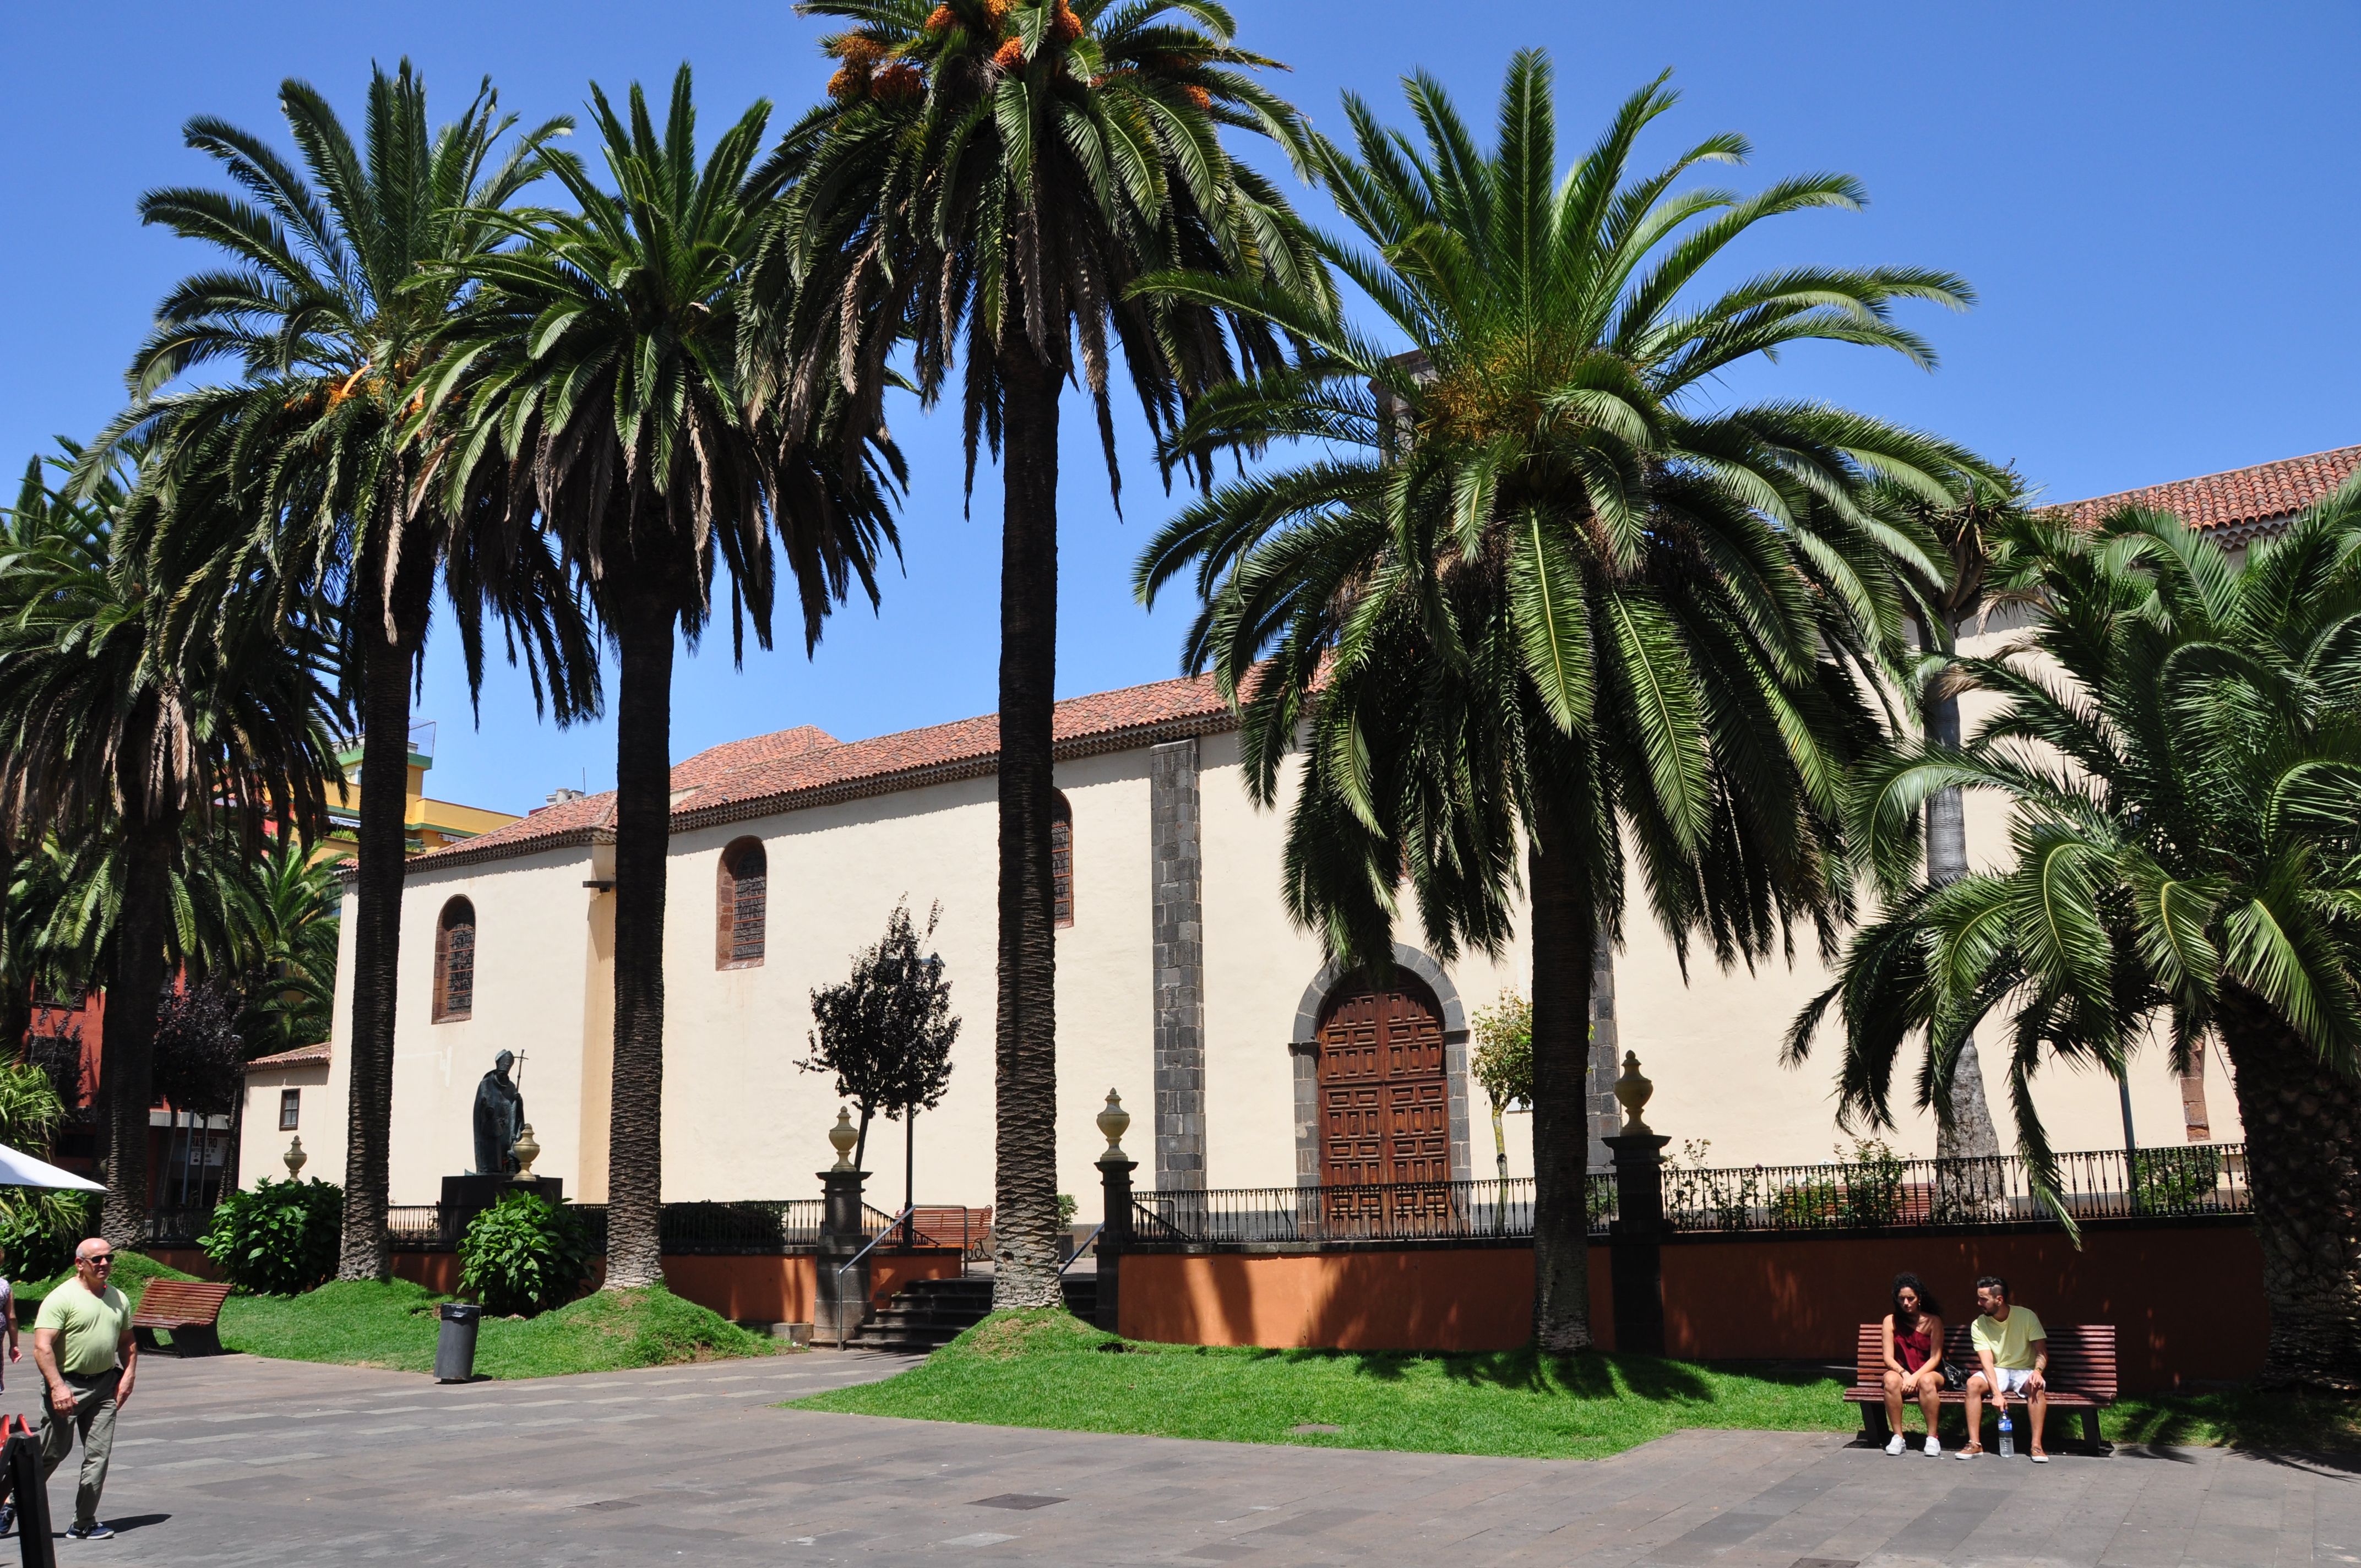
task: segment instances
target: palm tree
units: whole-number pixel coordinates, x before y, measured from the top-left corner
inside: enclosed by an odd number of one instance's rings
[[[1414,347],[1389,355],[1330,314],[1218,280],[1167,275],[1152,286],[1259,313],[1312,345],[1298,367],[1206,399],[1174,444],[1255,453],[1292,437],[1324,444],[1314,459],[1228,485],[1171,522],[1139,562],[1143,598],[1191,566],[1205,605],[1183,655],[1244,705],[1243,752],[1257,801],[1276,802],[1282,762],[1309,725],[1283,872],[1290,910],[1340,960],[1384,968],[1405,877],[1433,950],[1498,952],[1510,932],[1521,850],[1531,909],[1537,1344],[1564,1353],[1587,1346],[1585,1076],[1595,936],[1621,937],[1629,844],[1655,916],[1683,955],[1700,938],[1721,964],[1764,959],[1800,919],[1817,924],[1824,948],[1850,900],[1841,816],[1843,767],[1879,730],[1867,678],[1898,665],[1902,606],[1895,565],[1939,576],[1929,542],[1861,504],[1880,477],[1939,499],[1971,460],[1944,444],[1815,402],[1705,408],[1705,386],[1728,367],[1810,339],[1872,345],[1926,361],[1927,346],[1886,315],[1896,299],[1965,302],[1958,279],[1920,270],[1793,268],[1698,299],[1688,285],[1727,246],[1767,217],[1860,201],[1847,177],[1784,179],[1754,196],[1675,186],[1701,160],[1740,158],[1744,141],[1718,135],[1645,176],[1629,167],[1638,134],[1675,103],[1661,81],[1629,98],[1596,148],[1560,182],[1547,59],[1525,52],[1508,70],[1497,148],[1485,155],[1435,82],[1409,82],[1424,150],[1346,98],[1359,156],[1323,145],[1321,170],[1367,248],[1326,241],[1329,256]]]
[[[1907,606],[1922,663],[1916,685],[1923,731],[1934,745],[1957,748],[1962,736],[1958,688],[1945,675],[1959,636],[1982,609],[1998,543],[2026,515],[2027,500],[2021,479],[2005,470],[1994,480],[1971,477],[1960,493],[1942,505],[1901,487],[1886,487],[1879,499],[1936,538],[1947,572],[1934,581],[1906,576]],[[1937,1117],[1937,1157],[1942,1160],[1994,1159],[2001,1154],[1974,1040],[1967,1036],[1952,1059],[1949,1081],[1935,1102],[1949,1113]],[[1937,791],[1926,803],[1926,871],[1930,886],[1956,882],[1968,869],[1962,792],[1951,788]]]
[[[123,864],[103,1036],[101,1097],[107,1128],[108,1182],[102,1231],[115,1245],[133,1245],[146,1213],[152,1039],[174,949],[173,872],[189,828],[225,813],[256,835],[266,819],[315,834],[324,824],[324,785],[335,776],[326,639],[308,621],[280,622],[263,594],[196,594],[223,532],[238,526],[225,487],[202,476],[93,469],[85,462],[74,500],[49,488],[29,500],[33,510],[71,514],[0,556],[0,814],[21,819],[97,821],[119,846]],[[176,528],[157,526],[164,511],[181,514]],[[82,455],[68,448],[60,471]],[[136,442],[116,449],[137,458]]]
[[[1111,486],[1120,500],[1110,395],[1112,340],[1150,427],[1161,434],[1210,386],[1279,363],[1279,337],[1257,319],[1219,307],[1139,297],[1135,284],[1159,269],[1195,268],[1332,305],[1331,282],[1285,201],[1257,172],[1231,159],[1219,139],[1223,126],[1269,136],[1303,169],[1311,138],[1300,116],[1246,73],[1275,63],[1235,47],[1230,14],[1210,0],[804,0],[797,10],[853,24],[824,45],[840,63],[827,104],[788,138],[781,157],[809,161],[785,218],[801,265],[827,282],[804,289],[810,320],[786,334],[798,389],[833,370],[872,411],[884,395],[888,355],[906,338],[921,400],[939,399],[960,355],[970,490],[981,445],[1002,461],[1004,489],[998,767],[999,855],[996,1059],[995,1305],[1010,1309],[1057,1304],[1055,945],[1051,906],[1052,734],[1057,619],[1057,488],[1060,396],[1076,372],[1092,399]]]
[[[141,199],[143,219],[225,251],[230,268],[192,274],[169,293],[130,372],[137,401],[118,425],[177,445],[173,465],[222,465],[234,474],[255,527],[234,543],[236,555],[266,563],[285,603],[323,591],[341,602],[340,680],[357,706],[362,728],[346,1205],[339,1277],[384,1278],[391,1262],[385,1229],[412,680],[424,648],[439,573],[457,622],[472,688],[482,674],[484,609],[508,620],[511,662],[521,656],[560,725],[598,710],[596,648],[587,620],[538,541],[504,532],[486,535],[433,500],[401,440],[407,384],[427,359],[433,332],[458,304],[467,284],[452,268],[511,241],[493,215],[545,171],[547,146],[571,121],[554,118],[515,139],[487,80],[458,120],[436,129],[428,118],[424,83],[405,60],[395,75],[372,71],[364,141],[357,144],[317,89],[291,78],[279,102],[300,158],[292,163],[263,139],[210,115],[187,122],[187,144],[218,159],[237,192],[192,187],[154,190]],[[229,385],[156,396],[175,377],[226,361],[243,373]]]
[[[1800,1056],[1827,1009],[1838,1007],[1846,1035],[1840,1100],[1846,1114],[1888,1122],[1892,1076],[1904,1040],[1923,1034],[1928,1057],[1916,1092],[1927,1102],[1965,1036],[1995,1011],[2009,1020],[2009,1085],[2020,1150],[2039,1190],[2056,1200],[2055,1163],[2032,1096],[2034,1074],[2047,1059],[2100,1067],[2114,1077],[2157,1022],[2168,1024],[2172,1066],[2184,1072],[2212,1037],[2228,1055],[2247,1142],[2246,1168],[2272,1319],[2263,1381],[2355,1393],[2361,1382],[2361,1161],[2351,1130],[2361,1118],[2361,844],[2353,803],[2361,788],[2361,484],[2350,484],[2242,560],[2166,513],[2122,510],[2088,534],[2054,517],[2023,521],[2012,533],[2017,583],[2041,620],[2001,654],[1959,661],[1960,678],[2005,704],[1962,746],[1904,743],[1863,777],[1865,842],[1894,904],[1850,943],[1836,984],[1796,1020],[1790,1047]],[[1949,786],[1993,791],[2012,807],[2009,862],[1935,888],[1911,888],[1921,806]]]
[[[324,1041],[329,1037],[335,992],[341,892],[333,859],[322,856],[292,833],[274,833],[266,839],[258,853],[240,856],[218,881],[230,939],[213,972],[236,983],[243,998],[238,1030],[251,1058]]]
[[[601,190],[578,159],[555,155],[550,169],[579,210],[494,216],[530,243],[467,265],[480,291],[445,338],[445,362],[425,383],[416,430],[428,462],[447,471],[455,510],[500,496],[512,523],[537,510],[586,583],[618,652],[615,993],[607,1286],[624,1288],[658,1280],[664,1029],[663,931],[670,801],[669,718],[675,636],[696,641],[709,617],[717,554],[730,570],[733,634],[746,613],[767,645],[773,524],[797,588],[807,652],[855,578],[875,603],[874,564],[894,535],[886,498],[899,462],[874,425],[862,432],[868,457],[841,465],[836,426],[823,418],[795,436],[750,413],[737,363],[742,276],[775,197],[776,176],[752,174],[770,106],[752,105],[697,164],[690,71],[681,67],[660,132],[636,83],[624,117],[594,85],[591,107],[613,193]]]

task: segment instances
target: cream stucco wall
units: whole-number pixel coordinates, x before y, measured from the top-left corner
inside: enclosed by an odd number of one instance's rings
[[[915,1182],[920,1201],[989,1203],[993,1190],[995,806],[990,777],[936,784],[675,835],[667,894],[665,1198],[675,1201],[813,1196],[838,1102],[831,1081],[794,1065],[808,1052],[810,991],[843,979],[854,951],[875,941],[896,898],[943,908],[936,936],[963,1025],[947,1100],[917,1121]],[[611,850],[594,846],[412,872],[404,906],[391,1183],[396,1203],[425,1203],[471,1161],[472,1096],[498,1049],[522,1051],[521,1086],[543,1153],[536,1168],[588,1201],[605,1198],[612,912]],[[1296,1179],[1295,1087],[1289,1045],[1300,1001],[1323,964],[1317,940],[1288,921],[1278,883],[1287,813],[1255,809],[1243,788],[1235,733],[1200,738],[1207,1172],[1210,1186],[1292,1185]],[[1707,1140],[1715,1164],[1814,1162],[1831,1154],[1837,1043],[1831,1031],[1802,1069],[1778,1060],[1787,1023],[1828,979],[1804,931],[1796,960],[1725,973],[1694,951],[1687,976],[1636,899],[1617,967],[1619,1035],[1657,1085],[1649,1121],[1677,1141]],[[1149,751],[1144,747],[1060,762],[1057,780],[1074,814],[1075,924],[1059,933],[1059,1177],[1087,1223],[1098,1218],[1095,1113],[1113,1086],[1137,1118],[1127,1141],[1145,1187],[1154,1176],[1152,894]],[[724,970],[715,965],[715,885],[721,851],[742,836],[763,842],[768,864],[767,954],[759,966]],[[2035,1094],[2059,1148],[2117,1147],[2122,1135],[2114,1083],[2100,1074],[2049,1071]],[[432,1023],[434,931],[447,899],[472,900],[478,917],[476,1001],[468,1021]],[[351,964],[340,962],[333,1068],[303,1102],[310,1174],[342,1176]],[[2159,1051],[2147,1050],[2132,1068],[2134,1113],[2142,1144],[2181,1142],[2180,1094]],[[1463,955],[1447,976],[1469,1015],[1530,974],[1521,922],[1498,960]],[[871,1132],[871,1201],[891,1211],[902,1199],[902,1130],[883,1123]],[[1470,1175],[1493,1170],[1490,1121],[1480,1090],[1465,1085]],[[1932,1119],[1908,1108],[1911,1058],[1897,1079],[1898,1150],[1931,1154]],[[2005,827],[1997,803],[1971,799],[1971,860],[1989,864]],[[2215,1138],[2239,1135],[2219,1058],[2208,1078]],[[2006,1142],[2010,1130],[1995,1037],[1985,1044],[1986,1087]],[[274,1173],[282,1141],[248,1136],[241,1178]],[[1531,1172],[1530,1118],[1504,1120],[1512,1173]],[[258,1077],[249,1090],[248,1127],[275,1125],[276,1092]]]

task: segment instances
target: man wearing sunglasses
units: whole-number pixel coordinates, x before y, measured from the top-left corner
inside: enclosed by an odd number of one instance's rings
[[[132,1393],[137,1348],[131,1325],[133,1313],[124,1294],[110,1284],[115,1259],[109,1242],[90,1237],[76,1247],[74,1277],[44,1299],[36,1322],[35,1356],[49,1389],[41,1432],[44,1481],[65,1460],[78,1431],[83,1449],[73,1523],[66,1532],[69,1539],[110,1539],[114,1533],[95,1514],[110,1462],[116,1415]]]

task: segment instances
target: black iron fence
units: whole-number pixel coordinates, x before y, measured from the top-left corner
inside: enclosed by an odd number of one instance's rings
[[[821,1238],[824,1200],[682,1202],[663,1205],[660,1217],[661,1250],[670,1255],[775,1255],[817,1250]],[[389,1232],[394,1247],[404,1250],[445,1250],[456,1246],[464,1229],[460,1216],[436,1205],[395,1206],[389,1209]],[[605,1204],[568,1203],[565,1208],[584,1225],[593,1255],[603,1255],[607,1246],[608,1210]],[[893,1216],[864,1204],[863,1234],[873,1237],[892,1224]]]
[[[1497,1180],[1192,1190],[1142,1194],[1135,1199],[1134,1238],[1140,1245],[1291,1245],[1404,1240],[1473,1240],[1530,1237],[1532,1233],[1533,1182],[1529,1179]],[[1595,1175],[1589,1192],[1595,1225],[1602,1227],[1613,1216],[1613,1179]]]
[[[2025,1162],[2014,1157],[1942,1161],[1894,1157],[1822,1165],[1696,1168],[1670,1163],[1663,1172],[1665,1227],[1675,1232],[1818,1231],[2057,1223],[2060,1208],[2078,1222],[2244,1214],[2249,1207],[2242,1145],[2202,1145],[2136,1151],[2110,1150],[2059,1154],[2057,1202],[2036,1194]]]
[[[139,1244],[142,1248],[193,1246],[211,1230],[214,1208],[210,1205],[151,1206],[141,1228]]]
[[[2114,1150],[2059,1155],[2059,1202],[2036,1196],[2024,1162],[2015,1157],[1939,1161],[1888,1157],[1811,1166],[1695,1168],[1670,1163],[1661,1170],[1664,1230],[1676,1233],[1872,1231],[1907,1227],[2057,1223],[2059,1206],[2077,1222],[2241,1215],[2249,1208],[2242,1146],[2209,1145],[2126,1152]],[[1135,1198],[1134,1239],[1140,1246],[1241,1246],[1529,1238],[1532,1234],[1533,1182],[1522,1179],[1433,1183],[1239,1189],[1144,1193]],[[1591,1234],[1604,1236],[1618,1215],[1618,1188],[1611,1173],[1592,1173],[1586,1203]]]

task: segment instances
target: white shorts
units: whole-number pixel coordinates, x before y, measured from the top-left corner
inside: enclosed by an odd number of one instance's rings
[[[1996,1381],[1995,1392],[2014,1395],[2022,1394],[2027,1382],[2036,1376],[2036,1368],[2010,1368],[1999,1367],[1993,1369],[1993,1376]]]

